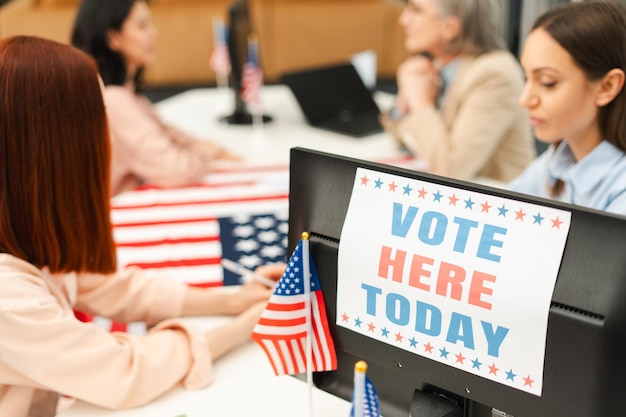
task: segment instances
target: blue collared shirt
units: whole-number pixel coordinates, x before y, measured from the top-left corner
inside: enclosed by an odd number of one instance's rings
[[[447,91],[454,80],[460,64],[460,58],[455,58],[446,65],[441,68],[439,72],[440,77],[442,83],[440,93],[437,99],[437,108],[442,108],[443,107]]]
[[[590,208],[626,215],[626,154],[607,141],[602,142],[580,161],[576,162],[568,144],[564,141],[557,148],[551,147],[530,164],[521,175],[508,184],[508,189],[545,198],[555,198],[550,195],[549,188],[560,179],[565,184],[562,194],[556,198],[557,200]]]

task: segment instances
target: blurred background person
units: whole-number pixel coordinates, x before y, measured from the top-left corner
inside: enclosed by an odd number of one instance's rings
[[[520,61],[528,78],[519,103],[527,109],[537,138],[551,146],[509,185],[515,191],[626,215],[626,95],[624,91],[626,64],[626,7],[614,0],[574,3],[555,8],[538,18],[524,46]]]
[[[414,155],[425,160],[432,173],[467,180],[482,176],[505,182],[520,174],[536,155],[534,143],[526,114],[517,102],[524,81],[517,59],[507,50],[498,22],[501,17],[495,0],[409,0],[398,21],[405,31],[405,46],[413,55],[400,65],[397,72],[398,93],[394,109],[380,116],[385,129]]]
[[[185,186],[197,182],[210,172],[216,160],[222,159],[235,160],[239,159],[214,142],[194,137],[163,122],[152,104],[142,92],[142,74],[144,67],[154,60],[157,37],[156,29],[152,23],[149,5],[146,0],[81,0],[72,32],[72,44],[94,57],[105,85],[104,98],[110,127],[113,150],[111,187],[114,195],[133,188],[144,182],[163,187]]]

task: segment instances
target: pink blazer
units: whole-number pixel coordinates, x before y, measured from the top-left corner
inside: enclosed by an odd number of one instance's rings
[[[171,187],[188,185],[197,181],[209,173],[215,156],[208,150],[194,148],[191,146],[197,139],[164,123],[156,112],[151,102],[144,96],[135,94],[124,86],[109,86],[105,88],[104,97],[112,144],[111,186],[113,195],[134,188],[142,182],[145,182],[164,187]]]
[[[137,406],[148,402],[180,382],[187,388],[199,388],[208,385],[212,377],[212,360],[204,334],[173,318],[181,314],[187,289],[186,285],[166,278],[146,277],[140,269],[125,269],[114,275],[78,274],[53,275],[11,255],[0,253],[0,416],[26,417],[35,393],[39,396],[42,391],[55,392],[113,409]],[[80,322],[74,316],[73,309],[121,321],[145,321],[153,326],[145,336],[108,332],[91,323]]]

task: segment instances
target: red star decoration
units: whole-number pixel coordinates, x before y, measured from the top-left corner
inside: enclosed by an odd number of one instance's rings
[[[368,186],[367,185],[369,181],[369,178],[366,177],[368,176],[364,176],[360,178],[361,182],[361,186],[362,185]]]
[[[489,211],[492,206],[491,207],[486,200],[483,204],[481,204],[482,209],[481,212],[484,212],[489,213]]]
[[[564,223],[559,219],[558,215],[556,218],[551,220],[552,222],[552,228],[556,228],[560,230],[560,225]]]
[[[343,313],[341,317],[342,321],[344,322],[348,322],[348,321],[350,317],[345,313]]]
[[[461,354],[463,353],[460,353],[454,356],[456,356],[456,363],[459,363],[463,364],[465,359],[467,359]]]
[[[423,186],[419,191],[418,199],[419,198],[425,199],[425,197],[428,193],[424,188]]]
[[[376,327],[371,321],[368,325],[368,331],[373,332],[374,332],[374,331]]]
[[[453,196],[449,197],[449,205],[451,205],[455,206],[459,199],[453,193]]]
[[[424,344],[425,352],[432,353],[433,346],[429,344],[431,343],[429,341],[425,346]]]
[[[524,380],[524,386],[528,386],[532,388],[532,385],[535,381],[531,379],[529,375],[527,377],[523,378]]]
[[[524,213],[521,207],[518,212],[517,210],[515,213],[516,215],[516,220],[520,220],[523,221],[525,215],[526,215],[525,211]]]
[[[403,338],[404,338],[401,334],[400,332],[399,332],[395,334],[395,341],[402,343]]]
[[[395,191],[397,187],[398,186],[394,183],[396,182],[393,182],[389,184],[389,191],[391,192],[395,192]]]
[[[497,373],[499,370],[500,369],[496,367],[495,363],[489,366],[489,374],[497,375]]]

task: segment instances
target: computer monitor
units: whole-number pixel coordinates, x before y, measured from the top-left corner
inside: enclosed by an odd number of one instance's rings
[[[367,372],[378,393],[382,414],[386,417],[489,417],[493,416],[536,417],[568,416],[573,417],[626,416],[626,403],[623,399],[626,381],[626,220],[619,216],[558,202],[400,168],[294,147],[291,151],[290,174],[289,245],[292,250],[304,230],[310,233],[310,249],[324,295],[330,329],[337,352],[338,367],[336,371],[314,373],[314,383],[320,388],[349,401],[352,395],[354,362],[364,359],[368,364]],[[358,167],[429,182],[437,186],[450,187],[571,212],[570,225],[548,311],[541,394],[534,395],[365,336],[337,324],[337,282],[340,239]]]

